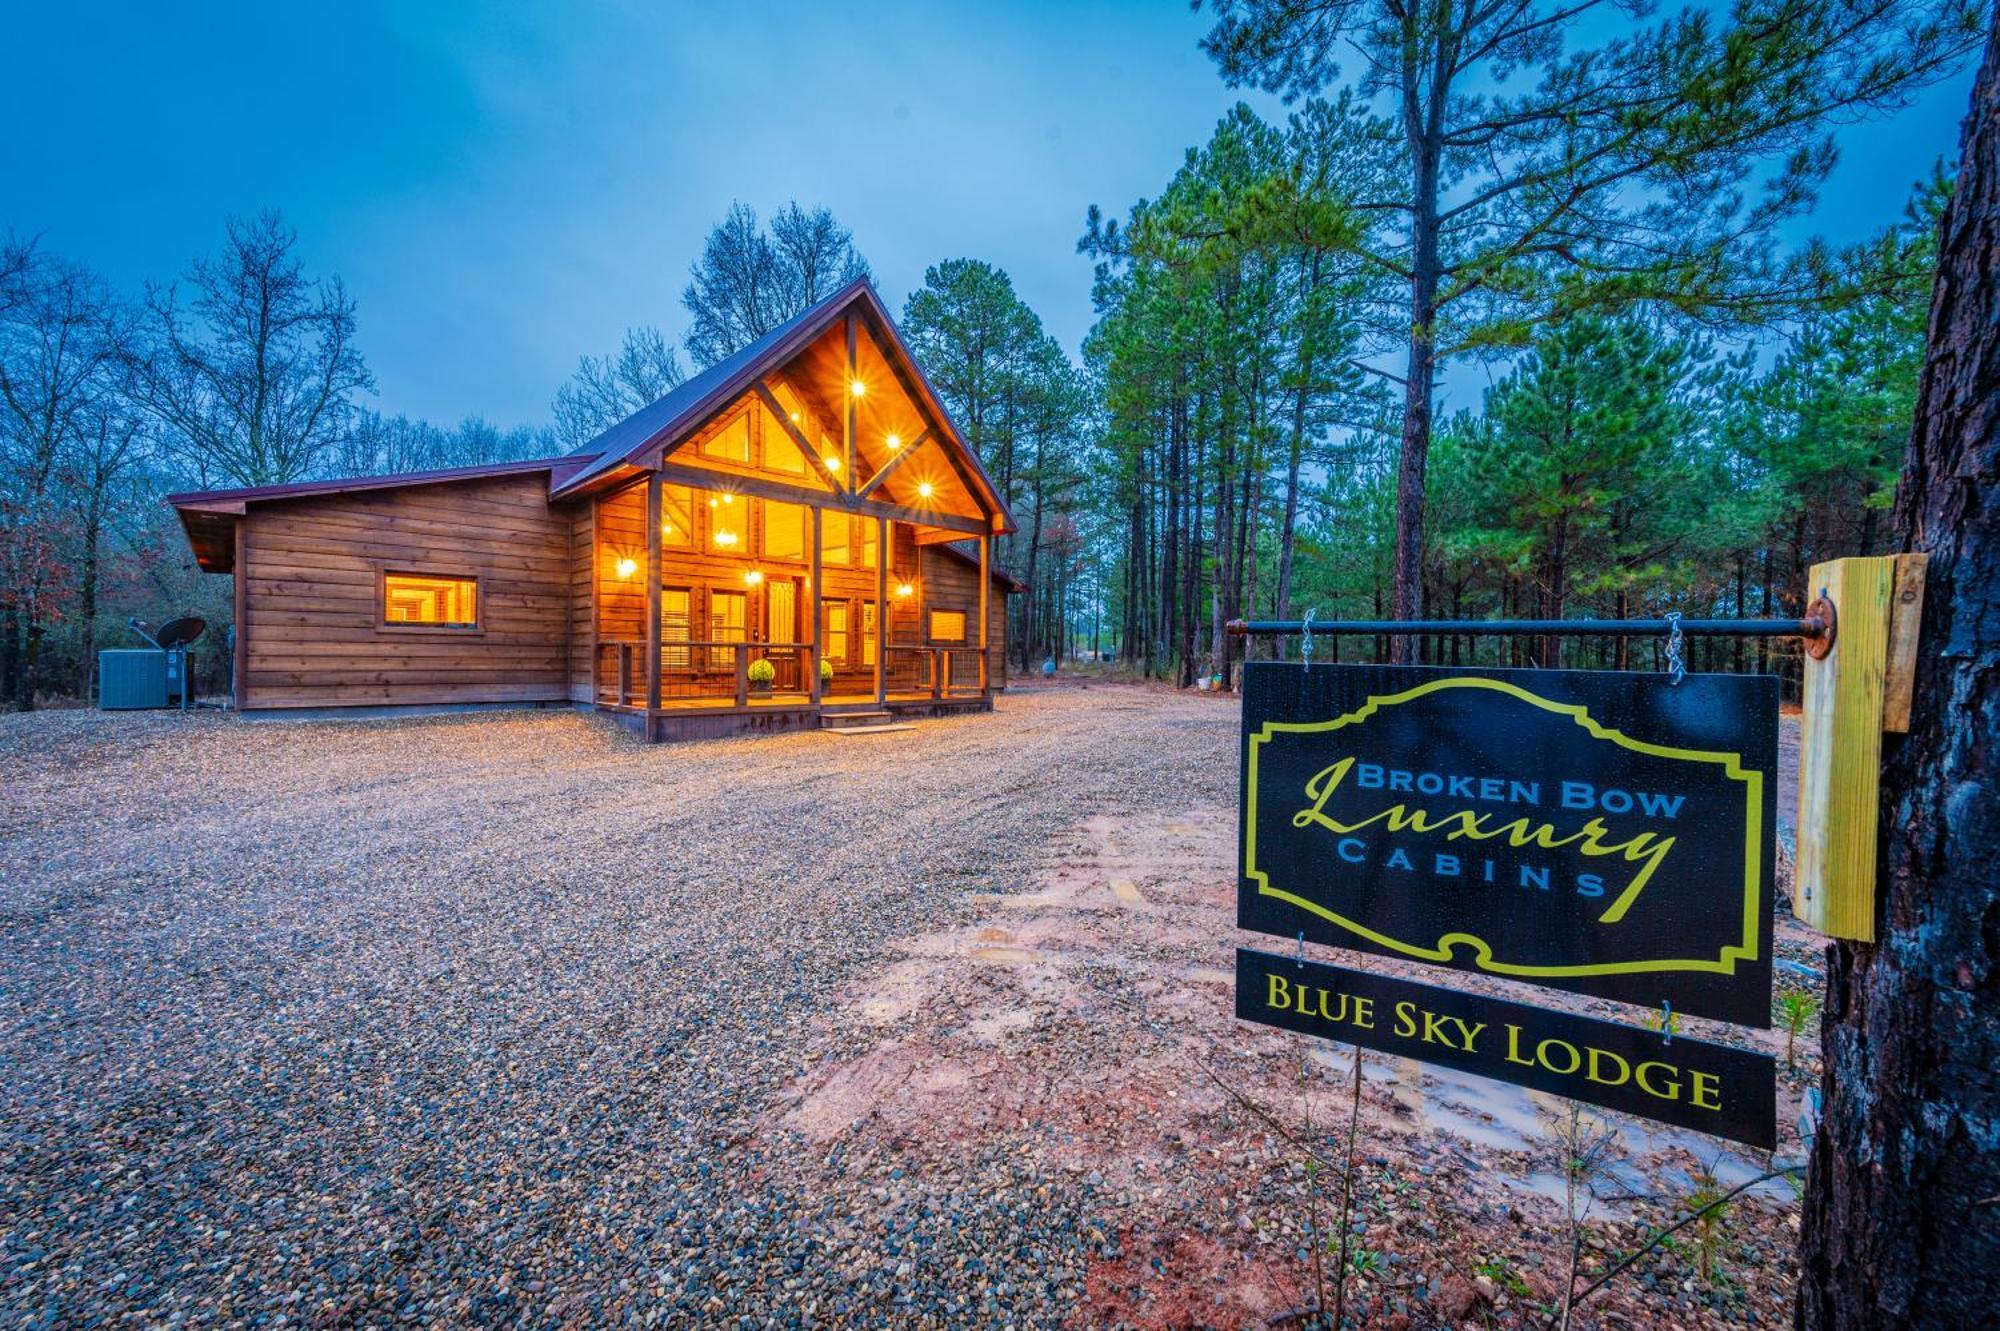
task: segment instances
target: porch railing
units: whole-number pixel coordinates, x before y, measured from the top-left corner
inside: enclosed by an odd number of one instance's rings
[[[769,698],[803,703],[809,699],[815,649],[810,644],[745,642],[730,640],[668,640],[660,648],[660,695],[662,702],[702,702],[743,707]],[[884,659],[884,688],[891,695],[925,694],[934,699],[976,697],[987,688],[987,660],[981,648],[889,644]],[[648,696],[643,638],[600,639],[597,645],[597,701],[622,706],[646,706]],[[759,660],[770,662],[775,676],[768,686],[754,686],[750,679],[750,665]]]
[[[808,700],[814,651],[810,644],[748,642],[729,640],[668,640],[660,646],[660,701],[706,701],[721,705],[748,706],[753,699],[780,698],[802,702]],[[598,700],[621,706],[645,706],[649,695],[645,677],[646,643],[640,639],[611,639],[598,642]],[[768,685],[753,684],[749,670],[753,661],[769,661],[775,674]]]
[[[950,647],[890,644],[885,662],[885,686],[890,693],[921,692],[935,698],[974,696],[984,692],[986,685],[984,653],[978,647]]]

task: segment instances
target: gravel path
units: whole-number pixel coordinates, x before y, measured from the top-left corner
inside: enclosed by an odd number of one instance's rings
[[[977,918],[974,894],[1015,891],[1084,818],[1234,798],[1234,707],[1191,696],[1094,687],[1010,694],[996,713],[863,740],[822,735],[647,748],[595,719],[551,712],[354,725],[244,725],[224,716],[45,714],[0,719],[0,1319],[9,1325],[420,1322],[1058,1323],[1074,1308],[1084,1266],[1090,1190],[1004,1158],[968,1160],[935,1187],[854,1176],[832,1155],[814,1166],[843,1185],[816,1189],[751,1131],[775,1089],[803,1073],[796,1034],[895,939]]]

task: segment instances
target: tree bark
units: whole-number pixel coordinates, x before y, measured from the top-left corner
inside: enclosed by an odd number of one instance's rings
[[[1930,555],[1912,725],[1907,737],[1888,739],[1882,787],[1879,944],[1835,943],[1829,950],[1828,997],[1822,1031],[1824,1118],[1813,1145],[1803,1221],[1798,1325],[1818,1330],[1990,1327],[2000,1306],[2000,931],[2000,567],[2000,323],[1992,315],[2000,305],[2000,26],[1989,39],[1965,130],[1956,194],[1943,220],[1925,367],[1895,515],[1901,545]]]

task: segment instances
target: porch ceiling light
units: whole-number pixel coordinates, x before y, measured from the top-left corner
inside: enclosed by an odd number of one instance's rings
[[[930,482],[926,481],[919,483],[917,491],[921,498],[926,499],[931,498],[934,492],[934,488]]]
[[[864,396],[866,391],[866,386],[860,379],[851,380],[850,387],[851,395],[857,398]]]
[[[902,441],[897,434],[892,433],[886,436],[886,446],[892,451],[899,450],[902,445]]]

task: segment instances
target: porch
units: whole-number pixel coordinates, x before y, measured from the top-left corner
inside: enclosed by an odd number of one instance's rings
[[[1005,579],[992,568],[992,540],[1012,527],[991,481],[947,421],[869,287],[861,283],[847,296],[698,376],[622,427],[633,441],[554,484],[555,495],[580,500],[575,531],[577,601],[571,628],[573,695],[658,739],[807,726],[853,712],[925,714],[990,707],[996,680],[1004,684]]]
[[[812,643],[674,642],[663,647],[659,703],[650,704],[644,682],[646,643],[641,639],[599,644],[614,665],[603,676],[609,684],[595,706],[645,738],[662,741],[812,728],[821,724],[833,729],[867,717],[900,720],[992,709],[982,649],[890,645],[880,685],[835,674],[838,686],[822,678],[823,691],[816,698],[810,686],[816,649]],[[754,682],[756,662],[768,662],[774,678],[767,684]]]

